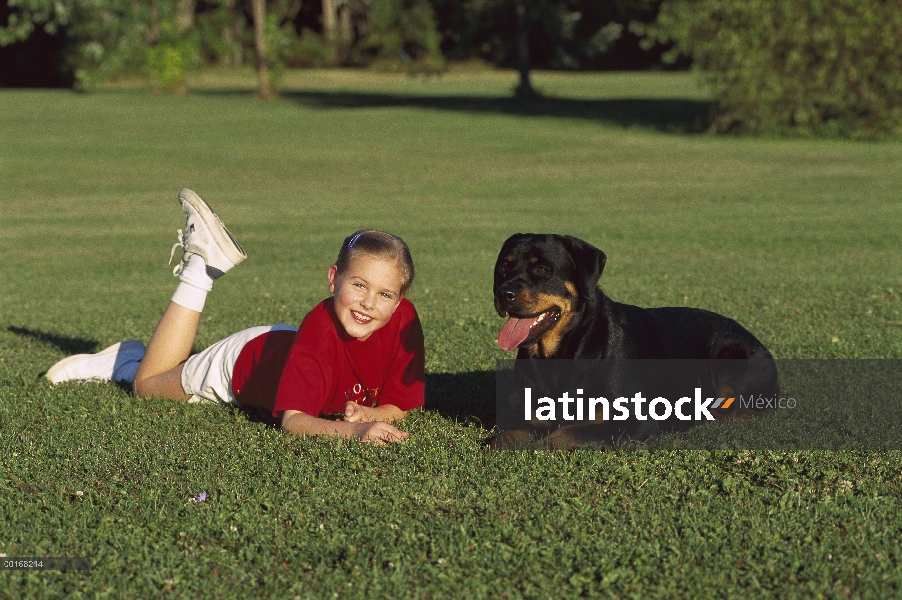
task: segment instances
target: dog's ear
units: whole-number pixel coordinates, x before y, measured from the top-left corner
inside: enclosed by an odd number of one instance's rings
[[[579,291],[584,298],[590,298],[596,293],[599,280],[606,262],[606,256],[604,252],[587,242],[571,236],[560,236],[563,244],[570,255],[575,265],[577,273],[577,283]]]

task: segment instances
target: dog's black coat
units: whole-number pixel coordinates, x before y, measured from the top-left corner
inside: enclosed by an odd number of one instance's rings
[[[496,264],[494,280],[494,303],[499,316],[530,318],[547,311],[555,325],[527,338],[519,345],[517,359],[691,359],[710,365],[709,359],[756,359],[747,363],[755,368],[727,368],[721,372],[688,374],[712,393],[756,393],[771,397],[779,393],[776,365],[770,352],[754,335],[732,319],[706,310],[684,307],[642,308],[613,301],[599,289],[598,283],[606,262],[605,253],[590,244],[574,237],[552,234],[515,234],[504,242]],[[571,432],[557,436],[569,438],[564,446],[580,445],[580,436]],[[618,380],[616,371],[611,380]]]

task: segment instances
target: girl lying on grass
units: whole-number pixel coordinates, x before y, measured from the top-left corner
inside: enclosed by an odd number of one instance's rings
[[[178,198],[187,218],[185,234],[178,232],[183,258],[174,271],[180,281],[146,348],[138,340],[126,340],[97,353],[71,356],[54,365],[45,376],[55,383],[70,380],[111,380],[132,385],[136,396],[169,398],[191,402],[214,402],[265,409],[281,419],[281,429],[295,434],[338,436],[382,444],[407,439],[410,435],[389,424],[403,419],[407,411],[424,405],[424,346],[422,329],[413,305],[404,297],[413,282],[414,269],[408,246],[399,238],[379,230],[361,230],[346,238],[327,277],[332,295],[307,314],[299,328],[284,325],[256,327],[236,333],[189,358],[200,316],[214,281],[247,258],[245,252],[209,206],[191,190],[183,189]],[[338,414],[341,420],[322,418]]]

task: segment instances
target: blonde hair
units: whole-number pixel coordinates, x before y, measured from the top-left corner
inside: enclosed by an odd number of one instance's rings
[[[348,268],[355,257],[362,254],[385,260],[392,260],[397,263],[401,277],[401,294],[404,295],[411,288],[414,278],[414,267],[408,246],[401,238],[380,230],[372,229],[363,229],[356,232],[345,239],[339,253],[336,263],[338,274],[342,273]]]

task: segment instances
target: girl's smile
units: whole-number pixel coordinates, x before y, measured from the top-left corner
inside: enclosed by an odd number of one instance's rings
[[[362,254],[353,259],[345,272],[339,274],[337,266],[333,265],[328,272],[330,292],[334,293],[334,306],[337,317],[348,335],[363,341],[387,323],[400,303],[402,279],[396,262],[370,255]]]
[[[365,315],[356,311],[351,310],[351,314],[355,321],[361,324],[366,324],[373,320],[372,318]]]

